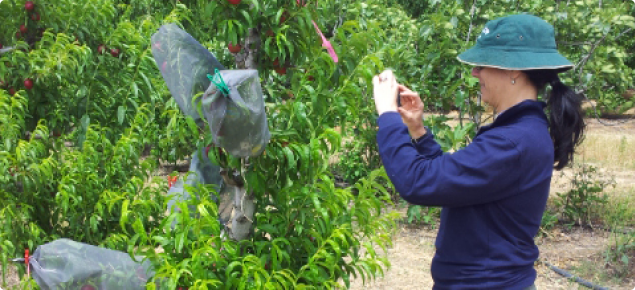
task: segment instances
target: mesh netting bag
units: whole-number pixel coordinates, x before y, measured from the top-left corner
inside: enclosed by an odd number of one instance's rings
[[[225,149],[230,154],[236,157],[245,157],[261,155],[270,139],[264,103],[263,94],[257,70],[248,69],[242,70],[220,70],[216,69],[214,75],[207,75],[212,82],[202,96],[202,111],[209,124],[214,144]]]
[[[196,94],[204,92],[209,85],[209,81],[206,77],[208,74],[213,73],[215,69],[224,69],[221,63],[216,59],[214,55],[210,52],[189,34],[181,29],[176,24],[167,24],[160,27],[156,33],[151,36],[152,53],[164,79],[173,97],[185,115],[190,116],[195,120],[202,118],[196,110],[196,105],[193,101],[197,102],[195,98]]]
[[[104,290],[127,289],[145,289],[146,282],[155,274],[149,261],[142,261],[142,257],[136,257],[137,263],[126,253],[77,242],[67,239],[60,239],[38,247],[29,260],[32,276],[42,290],[73,289],[100,289]]]
[[[190,200],[193,198],[192,194],[188,191],[185,185],[193,187],[197,187],[201,184],[206,185],[214,185],[214,189],[221,195],[224,193],[223,188],[224,186],[222,177],[220,173],[221,167],[211,162],[206,153],[201,154],[200,150],[196,150],[193,155],[188,172],[186,175],[176,181],[176,183],[171,186],[167,194],[172,196],[168,202],[168,211],[172,212],[173,208],[176,212],[180,212],[177,202]],[[188,206],[190,212],[193,218],[196,209],[193,205]],[[209,196],[218,204],[219,202],[217,196],[212,192]],[[177,221],[175,219],[172,223],[172,229],[176,226]],[[219,216],[219,221],[222,223],[227,222],[221,220]]]

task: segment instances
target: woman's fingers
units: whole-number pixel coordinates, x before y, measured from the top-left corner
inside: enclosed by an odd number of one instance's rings
[[[409,110],[402,107],[400,107],[399,106],[398,111],[402,117],[406,118],[410,116],[410,112]]]
[[[401,84],[398,84],[398,88],[400,92],[413,93],[415,93],[407,87]]]
[[[401,99],[402,106],[404,109],[413,113],[421,112],[422,111],[424,107],[422,102],[418,96],[403,96],[402,94],[402,101]]]
[[[418,94],[412,95],[409,94],[405,96],[408,101],[412,102],[413,105],[416,105],[423,104]],[[403,94],[402,96],[404,96]]]
[[[379,75],[375,75],[372,80],[374,86],[377,86],[379,83]]]
[[[400,92],[401,96],[403,96],[411,98],[419,98],[419,95],[415,93],[411,92]]]
[[[394,74],[391,70],[385,70],[379,75],[380,79],[390,82],[396,80]]]
[[[402,104],[413,105],[417,104],[416,103],[416,100],[420,98],[419,97],[415,95],[405,94],[403,94],[401,95],[402,99]]]

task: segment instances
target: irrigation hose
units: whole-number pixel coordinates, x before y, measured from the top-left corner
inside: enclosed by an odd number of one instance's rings
[[[544,264],[552,270],[562,276],[566,278],[574,281],[588,288],[590,288],[596,290],[609,290],[609,288],[597,285],[578,277],[573,275],[570,273],[553,265],[546,261],[539,261]]]

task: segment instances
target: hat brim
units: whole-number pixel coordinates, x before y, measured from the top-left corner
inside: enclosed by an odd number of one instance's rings
[[[457,58],[460,62],[471,65],[478,66],[491,67],[506,70],[534,70],[545,69],[556,70],[559,72],[563,72],[575,66],[563,56],[556,52],[535,52],[512,50],[503,50],[491,48],[487,48],[473,47],[460,54]]]

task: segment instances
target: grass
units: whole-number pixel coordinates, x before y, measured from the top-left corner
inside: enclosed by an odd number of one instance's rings
[[[601,286],[608,287],[605,285],[620,285],[624,283],[624,278],[615,275],[603,267],[600,269],[601,265],[604,265],[603,257],[599,256],[598,257],[584,261],[579,265],[572,267],[572,272],[576,275],[588,281]],[[579,288],[582,289],[589,289],[587,288]]]
[[[634,284],[635,280],[635,191],[628,194],[615,194],[610,197],[607,204],[600,209],[598,216],[602,222],[604,228],[614,231],[608,234],[605,248],[598,248],[596,253],[566,270],[575,275],[593,283],[613,289],[622,289],[621,286]],[[543,216],[543,226],[548,232],[550,226],[554,228],[553,224],[546,223]],[[549,209],[550,214],[554,213],[553,204],[554,203],[550,202]],[[603,228],[596,228],[593,232],[601,231],[597,235],[602,235]],[[572,286],[580,286],[574,283]]]
[[[604,286],[618,286],[632,285],[635,279],[635,157],[635,135],[631,129],[621,129],[613,127],[595,127],[587,131],[584,140],[578,149],[572,169],[565,169],[563,174],[554,171],[554,181],[548,207],[547,220],[543,220],[543,227],[548,231],[550,227],[558,227],[563,225],[556,225],[548,218],[561,217],[562,209],[555,208],[556,192],[566,192],[571,189],[570,178],[579,171],[578,165],[587,164],[598,168],[598,172],[593,173],[590,177],[590,181],[609,180],[615,180],[615,187],[605,187],[601,194],[608,194],[608,202],[603,205],[597,204],[592,206],[594,225],[597,231],[603,231],[596,226],[600,226],[616,231],[609,234],[606,246],[598,249],[596,254],[582,261],[570,269],[572,273],[585,279]],[[632,289],[633,285],[625,288]]]
[[[579,148],[576,158],[595,164],[598,166],[609,169],[635,170],[635,139],[635,135],[630,135],[611,133],[587,133],[583,142]]]
[[[632,191],[626,193],[620,194],[616,194],[610,198],[608,203],[603,214],[605,221],[609,224],[614,226],[618,226],[635,227],[635,190],[630,190]]]

